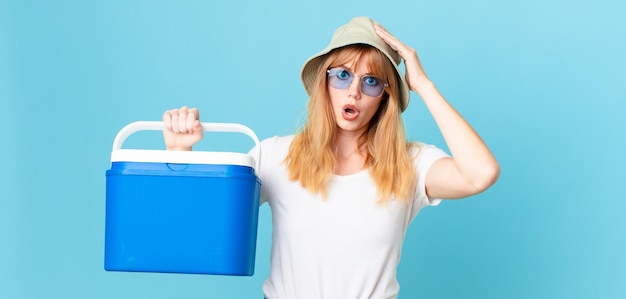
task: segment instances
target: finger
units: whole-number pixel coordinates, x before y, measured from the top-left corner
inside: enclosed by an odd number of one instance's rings
[[[188,112],[185,127],[186,125],[187,131],[187,132],[191,133],[195,133],[196,132],[195,123],[199,119],[197,115],[198,114],[197,109],[198,108],[191,108],[193,109],[189,109]]]
[[[203,133],[203,129],[200,121],[196,119],[193,123],[193,131],[194,133],[198,133],[198,132],[202,134]]]
[[[375,23],[374,25],[374,29],[377,31],[381,31],[389,34],[389,31],[383,26],[381,25],[383,24]]]
[[[179,127],[179,116],[180,112],[179,109],[174,109],[170,111],[171,118],[171,122],[172,132],[177,133],[179,133],[180,132]]]
[[[412,52],[410,48],[387,30],[380,25],[376,24],[374,26],[376,32],[392,49],[396,51],[405,59],[406,59],[408,55]]]
[[[375,24],[374,27],[375,31],[380,38],[382,39],[393,49],[397,51],[397,43],[400,41],[391,34],[385,28],[378,24]]]
[[[166,129],[167,130],[171,132],[172,130],[172,119],[171,110],[167,110],[169,111],[165,111],[162,117],[163,122]]]
[[[188,107],[184,106],[179,109],[179,113],[178,124],[179,132],[183,133],[187,133],[188,132],[187,127]]]
[[[379,36],[387,42],[391,46],[395,47],[404,45],[400,40],[383,27],[379,25],[375,25],[375,30]]]

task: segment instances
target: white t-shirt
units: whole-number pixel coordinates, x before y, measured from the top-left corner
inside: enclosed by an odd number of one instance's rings
[[[386,204],[377,204],[377,189],[367,170],[344,176],[334,175],[329,185],[326,200],[302,188],[299,182],[289,181],[284,161],[294,136],[268,138],[261,143],[261,163],[259,174],[262,181],[261,203],[268,202],[271,208],[273,228],[270,273],[263,286],[265,297],[272,299],[334,298],[395,298],[399,290],[396,272],[407,227],[423,206],[439,204],[437,199],[428,199],[425,193],[424,178],[433,161],[449,155],[434,146],[418,143],[414,151],[417,156],[415,161],[418,177],[417,189],[413,200],[409,205],[393,200]]]

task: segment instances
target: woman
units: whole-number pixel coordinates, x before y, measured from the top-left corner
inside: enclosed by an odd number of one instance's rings
[[[499,174],[499,165],[486,145],[472,128],[444,98],[426,75],[415,52],[369,18],[356,17],[335,32],[328,47],[307,61],[302,70],[302,81],[310,97],[307,122],[297,135],[271,138],[261,141],[262,155],[259,175],[263,182],[261,202],[268,202],[272,210],[273,234],[270,274],[262,289],[267,298],[395,298],[399,290],[396,273],[406,229],[422,207],[439,203],[442,198],[451,199],[467,197],[482,192],[495,182]],[[451,156],[430,144],[406,142],[401,115],[409,102],[409,89],[419,94],[434,118],[451,152]],[[164,112],[163,120],[168,130],[163,133],[167,148],[171,150],[189,150],[203,135],[197,110],[184,107]],[[401,57],[406,65],[406,80],[398,68]]]

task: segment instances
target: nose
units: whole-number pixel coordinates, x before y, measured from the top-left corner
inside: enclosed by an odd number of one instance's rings
[[[348,87],[348,95],[349,97],[353,97],[356,99],[360,99],[361,95],[361,91],[360,86],[361,78],[356,76],[354,76],[352,81]]]

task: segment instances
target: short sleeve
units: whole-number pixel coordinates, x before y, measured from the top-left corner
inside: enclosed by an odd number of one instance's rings
[[[284,177],[283,172],[283,162],[288,152],[289,147],[293,138],[293,134],[288,136],[275,136],[262,140],[259,146],[255,146],[249,153],[251,155],[255,155],[257,151],[261,150],[260,154],[259,169],[257,169],[257,174],[261,181],[260,205],[266,202],[271,202],[271,188],[281,188],[276,183],[276,181],[280,181],[279,178]]]
[[[271,157],[270,155],[272,151],[274,143],[276,142],[277,137],[275,136],[261,141],[261,143],[250,150],[248,154],[254,157],[257,156],[261,158],[258,162],[259,169],[256,169],[256,174],[261,181],[261,188],[260,201],[259,205],[261,205],[267,201],[266,188],[263,188],[264,182],[263,178],[266,176],[266,170],[269,166],[271,162]],[[262,151],[259,153],[257,152]]]
[[[434,162],[442,158],[451,156],[435,146],[417,142],[413,148],[413,155],[415,156],[414,163],[417,174],[417,180],[416,189],[413,201],[413,205],[411,218],[412,220],[424,206],[437,206],[442,200],[438,198],[428,198],[426,193],[425,180],[427,174]]]

